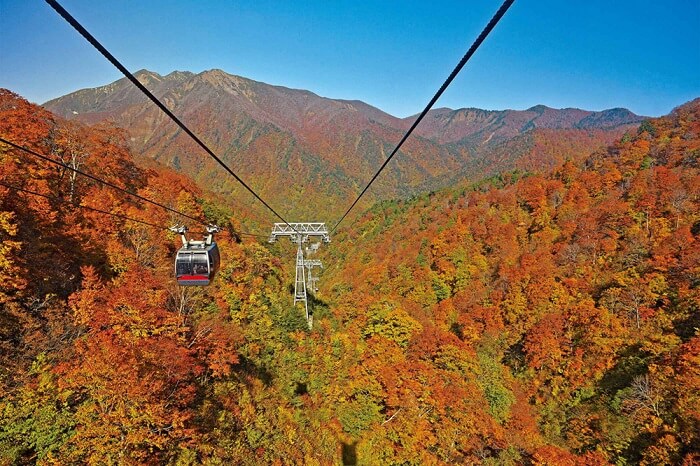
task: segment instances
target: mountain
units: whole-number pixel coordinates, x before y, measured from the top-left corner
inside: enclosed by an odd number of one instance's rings
[[[512,110],[492,111],[470,108],[455,110],[444,108],[432,110],[416,130],[416,134],[441,143],[453,143],[468,142],[475,144],[508,140],[536,128],[557,129],[603,129],[610,130],[625,126],[637,124],[644,119],[625,109],[613,109],[597,112],[569,108],[557,110],[542,105],[538,105],[523,111]],[[406,119],[407,123],[414,121],[415,117]]]
[[[224,229],[217,236],[223,267],[208,288],[178,287],[172,273],[179,238],[165,228],[178,219],[174,214],[0,143],[0,450],[0,464],[278,465],[287,464],[677,465],[700,464],[700,125],[700,99],[682,106],[666,117],[644,121],[637,131],[587,156],[572,157],[548,172],[516,174],[475,183],[463,179],[446,189],[407,199],[381,201],[346,224],[316,254],[325,266],[309,305],[314,314],[314,328],[308,329],[303,309],[293,304],[294,245],[234,234],[234,230],[264,231],[265,223],[238,223],[250,208],[212,195],[182,174],[161,166],[144,170],[128,148],[126,132],[105,124],[91,126],[65,120],[0,88],[0,136],[66,162],[100,178]],[[549,134],[580,129],[539,128],[501,144],[563,153],[580,143],[570,137],[549,149]]]
[[[399,119],[360,101],[337,100],[321,97],[311,92],[270,85],[215,70],[200,73],[174,72],[164,76],[143,69],[135,75],[238,174],[282,212],[291,212],[295,215],[327,219],[338,215],[373,175],[416,117]],[[567,155],[538,150],[543,146],[558,146],[561,139],[576,135],[578,152],[586,154],[611,142],[644,119],[622,109],[593,112],[575,109],[554,110],[541,105],[524,111],[489,111],[474,109],[438,109],[431,111],[373,187],[370,198],[406,197],[421,191],[438,189],[463,178],[478,179],[498,172],[521,168],[517,161],[528,155],[527,171],[547,169],[565,159]],[[91,123],[108,119],[130,132],[132,148],[138,153],[189,174],[201,185],[228,194],[246,196],[240,188],[127,80],[122,79],[103,87],[81,90],[45,103],[45,107],[58,115]],[[544,143],[537,146],[531,137],[533,133]]]

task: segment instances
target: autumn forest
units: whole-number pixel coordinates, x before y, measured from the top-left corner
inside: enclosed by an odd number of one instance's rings
[[[329,464],[408,465],[453,464],[515,465],[698,464],[700,455],[700,100],[691,101],[664,117],[628,122],[615,134],[596,129],[528,133],[534,148],[512,166],[498,165],[516,142],[492,150],[491,171],[478,178],[455,177],[437,188],[374,199],[355,214],[317,254],[325,263],[317,292],[310,297],[315,323],[309,330],[303,311],[292,304],[294,245],[240,234],[246,231],[269,232],[270,220],[247,200],[188,177],[187,169],[136,154],[129,131],[107,121],[67,120],[6,90],[0,91],[0,137],[223,229],[217,236],[222,258],[221,271],[209,287],[178,287],[172,273],[179,237],[164,227],[183,222],[179,216],[2,143],[0,151],[0,464],[155,464],[184,465]],[[428,149],[436,157],[445,155],[425,139],[410,150],[413,157]],[[344,202],[326,208],[333,214],[343,209],[350,195],[344,188],[333,194]],[[260,132],[272,146],[281,139],[268,130]]]

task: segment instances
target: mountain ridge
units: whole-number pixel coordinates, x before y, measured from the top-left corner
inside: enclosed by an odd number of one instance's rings
[[[143,83],[230,166],[282,209],[301,215],[336,216],[343,205],[353,198],[376,171],[416,118],[398,118],[359,100],[332,99],[304,90],[271,85],[214,69],[198,73],[175,71],[164,76],[148,70],[140,70],[134,75]],[[527,144],[509,145],[520,152],[511,157],[502,157],[498,148],[521,135],[548,129],[574,131],[593,136],[580,139],[584,153],[605,146],[644,119],[626,110],[611,109],[600,112],[571,109],[556,110],[542,105],[526,110],[432,109],[399,152],[392,164],[375,184],[368,200],[389,197],[405,197],[426,189],[439,189],[456,176],[476,179],[517,168],[517,160],[532,153],[533,147]],[[214,163],[203,158],[198,148],[124,77],[106,86],[78,91],[45,103],[44,107],[61,116],[92,123],[109,119],[130,132],[132,149],[143,156],[190,173],[196,181],[227,194],[241,195],[240,188],[221,179]],[[533,159],[530,170],[548,169],[566,157],[562,154],[544,153]],[[311,191],[326,196],[328,200],[311,205],[298,203]],[[547,138],[558,138],[557,132],[544,132]]]
[[[605,127],[615,127],[638,122],[648,117],[637,115],[625,108],[618,107],[597,111],[593,111],[572,107],[558,109],[539,104],[523,110],[510,109],[492,110],[469,107],[454,109],[443,107],[430,110],[428,115],[436,119],[446,114],[450,114],[450,120],[457,118],[465,119],[465,115],[475,115],[484,114],[498,116],[510,114],[517,115],[526,115],[535,114],[541,117],[546,113],[565,114],[565,120],[544,120],[535,127],[558,128],[567,128],[571,126],[579,128],[598,127],[592,123],[602,118],[608,123]],[[211,84],[223,85],[225,79],[234,82],[265,86],[279,91],[297,93],[326,101],[345,104],[351,110],[361,107],[376,118],[387,117],[397,122],[402,121],[407,128],[417,118],[418,114],[403,118],[394,116],[358,99],[338,99],[325,97],[308,90],[270,84],[237,75],[229,74],[220,69],[212,69],[197,73],[176,70],[164,75],[144,69],[133,74],[145,85],[156,83],[167,84],[177,84],[193,78],[203,78]],[[65,107],[64,102],[75,103],[74,97],[81,96],[91,92],[105,94],[122,84],[128,84],[127,78],[122,78],[110,84],[93,88],[82,89],[48,101],[41,105],[71,119],[77,109]],[[141,102],[147,102],[147,98],[136,89],[132,88]],[[161,85],[155,87],[154,94],[170,89]],[[417,134],[426,135],[430,132],[420,126],[416,130]],[[236,90],[229,87],[228,91],[236,95]],[[580,117],[577,121],[576,116]]]

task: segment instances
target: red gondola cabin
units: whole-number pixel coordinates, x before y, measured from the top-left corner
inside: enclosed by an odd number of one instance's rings
[[[220,256],[218,247],[215,241],[213,241],[213,233],[219,231],[217,227],[211,226],[207,229],[209,234],[204,241],[187,240],[185,236],[186,227],[174,227],[170,230],[180,233],[183,241],[183,246],[178,252],[175,261],[175,273],[178,284],[182,286],[204,286],[210,284],[219,268],[220,264]]]

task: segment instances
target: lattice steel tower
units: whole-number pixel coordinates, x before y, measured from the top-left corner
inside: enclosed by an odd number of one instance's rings
[[[312,279],[311,270],[314,267],[322,267],[320,260],[305,260],[303,251],[302,244],[308,242],[309,238],[319,238],[326,243],[330,243],[330,238],[328,230],[325,223],[274,223],[269,240],[270,243],[274,243],[280,237],[288,237],[292,242],[297,244],[296,273],[295,279],[294,304],[303,301],[308,325],[311,329],[313,322],[313,315],[309,311],[307,295],[307,282],[305,268],[309,269],[308,278],[309,288],[315,288],[317,279]],[[312,248],[315,251],[318,247],[317,246]]]
[[[319,277],[312,274],[313,267],[318,267],[323,268],[323,265],[321,261],[317,259],[304,259],[303,263],[306,269],[306,278],[307,288],[315,292],[319,290],[317,284]]]

